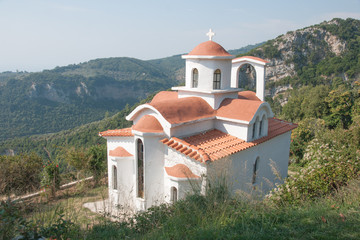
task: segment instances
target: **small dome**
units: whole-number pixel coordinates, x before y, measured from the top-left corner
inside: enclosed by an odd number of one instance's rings
[[[213,41],[209,41],[211,40],[204,42],[196,46],[188,55],[195,55],[214,56],[233,56],[227,52],[221,45]]]
[[[145,115],[134,125],[133,126],[133,130],[144,132],[163,132],[163,129],[161,125],[157,119],[153,116],[149,115]]]
[[[186,179],[189,178],[189,179],[200,178],[200,177],[194,174],[186,165],[182,164],[176,164],[175,166],[169,167],[165,167],[165,170],[168,175],[173,177]]]
[[[160,92],[155,95],[150,103],[151,104],[163,101],[167,101],[175,99],[178,99],[178,92],[162,91]]]
[[[120,146],[114,149],[115,150],[110,150],[109,152],[109,156],[116,157],[132,157],[133,155],[127,151],[127,150]]]

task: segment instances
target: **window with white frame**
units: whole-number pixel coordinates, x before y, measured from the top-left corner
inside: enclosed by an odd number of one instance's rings
[[[172,203],[176,203],[178,199],[178,192],[176,187],[171,187],[171,201]]]
[[[137,187],[137,197],[142,198],[144,198],[144,148],[143,143],[140,138],[137,141]]]
[[[220,89],[221,87],[221,72],[218,68],[214,73],[213,84],[213,89]]]
[[[117,176],[117,168],[114,164],[112,173],[113,179],[113,189],[116,190],[118,189]]]
[[[195,67],[195,69],[193,69],[192,76],[192,88],[197,88],[198,86],[198,79],[199,73],[198,75],[198,71]]]

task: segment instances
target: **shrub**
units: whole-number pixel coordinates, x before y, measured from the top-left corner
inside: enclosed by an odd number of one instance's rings
[[[72,166],[77,169],[78,173],[84,170],[91,173],[94,178],[95,186],[97,186],[99,181],[103,175],[107,167],[106,162],[106,145],[94,145],[88,149],[74,148],[66,149],[63,155],[67,162]]]
[[[55,198],[56,192],[60,187],[61,178],[60,177],[59,165],[57,161],[48,161],[44,166],[43,164],[42,178],[41,183],[42,187],[46,190],[50,190],[51,196]]]
[[[340,129],[326,131],[310,142],[304,155],[305,166],[299,173],[294,176],[287,179],[284,184],[273,190],[268,196],[272,201],[279,203],[296,203],[308,199],[312,200],[337,191],[340,187],[345,185],[351,180],[357,178],[360,172],[360,153],[352,142],[352,135],[351,131]]]
[[[40,157],[35,154],[20,154],[22,155],[10,156],[0,156],[0,194],[8,194],[6,195],[15,194],[22,194],[28,192],[33,191],[38,189],[40,185],[40,176],[42,161]]]
[[[315,137],[318,132],[324,130],[325,124],[324,120],[318,119],[304,119],[298,123],[298,127],[292,131],[291,139],[290,152],[293,159],[292,163],[300,164],[302,166],[307,162],[303,160],[303,156],[307,146],[310,141]]]

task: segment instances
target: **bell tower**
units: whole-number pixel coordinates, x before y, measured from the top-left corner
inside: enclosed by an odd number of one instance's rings
[[[211,29],[207,34],[209,40],[198,45],[189,53],[181,57],[186,60],[185,81],[185,87],[173,87],[172,89],[178,91],[179,97],[200,97],[209,103],[209,105],[215,109],[218,108],[223,99],[228,98],[237,98],[237,94],[240,89],[236,88],[231,88],[231,77],[232,59],[235,57],[230,54],[219,44],[213,41],[212,39],[215,34]]]

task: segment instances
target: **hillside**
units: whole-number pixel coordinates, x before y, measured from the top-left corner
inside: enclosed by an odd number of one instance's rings
[[[301,86],[307,85],[316,86],[314,85],[325,84],[330,85],[335,83],[346,82],[352,83],[360,78],[360,62],[358,61],[360,54],[360,21],[355,19],[335,19],[281,35],[274,39],[268,41],[263,45],[253,49],[245,54],[267,59],[270,63],[266,70],[267,90],[267,95],[273,97],[280,93],[284,93],[286,90]],[[282,105],[286,102],[286,98],[281,101]]]
[[[39,134],[52,133],[72,128],[110,116],[123,109],[126,104],[132,105],[155,91],[164,90],[182,83],[184,79],[184,61],[180,55],[147,61],[126,57],[97,59],[82,63],[60,67],[35,73],[19,72],[6,72],[0,73],[0,141],[17,137]],[[257,45],[233,50],[234,53],[242,53]]]
[[[76,65],[71,65],[37,73],[25,74],[15,74],[15,78],[4,78],[0,87],[0,140],[9,139],[14,137],[55,132],[71,128],[102,119],[119,111],[127,104],[133,104],[149,95],[155,91],[166,89],[174,85],[174,81],[159,69],[144,61],[128,58],[111,58],[109,59],[99,59]]]
[[[176,72],[181,72],[184,66],[183,61],[179,55],[167,58],[145,61],[123,58],[103,59],[95,60],[77,65],[71,65],[40,73],[30,74],[22,74],[20,79],[7,80],[7,89],[0,88],[1,110],[0,126],[3,139],[9,139],[15,136],[54,132],[75,127],[85,123],[101,119],[121,110],[126,103],[132,104],[152,92],[175,85],[181,78],[174,79],[166,78],[166,73],[176,77]],[[359,57],[360,45],[359,20],[351,19],[334,19],[334,20],[284,34],[253,49],[248,54],[264,58],[270,61],[267,71],[267,99],[272,105],[273,111],[278,115],[282,114],[282,108],[290,97],[291,89],[297,89],[305,85],[315,86],[321,84],[335,87],[344,83],[351,85],[359,78],[360,68]],[[99,127],[100,121],[78,129],[86,129],[89,135],[83,140],[78,136],[74,137],[73,133],[78,131],[77,129],[48,136],[61,136],[61,141],[77,145],[81,143],[95,143],[94,136],[90,136],[90,132],[96,135],[96,131],[90,129],[104,129]],[[36,148],[39,140],[34,139],[44,139],[48,137],[33,137],[4,142],[1,147],[0,152],[4,153],[5,149],[12,149],[16,152],[25,151]],[[122,71],[127,71],[127,76],[139,77],[140,79],[131,81],[125,80],[125,74],[113,71],[118,61],[122,62],[121,67]],[[86,77],[81,75],[71,75],[75,73],[87,72],[84,69],[94,69]],[[134,63],[138,63],[145,75],[138,74]],[[302,120],[285,116],[285,119],[295,121]],[[130,62],[133,68],[123,66],[125,62]],[[121,126],[121,124],[113,124],[112,128]],[[52,84],[48,84],[49,79],[53,79]],[[324,98],[330,92],[324,92]],[[169,81],[161,80],[162,76]],[[134,92],[136,88],[142,90]],[[99,77],[95,74],[104,74]]]

